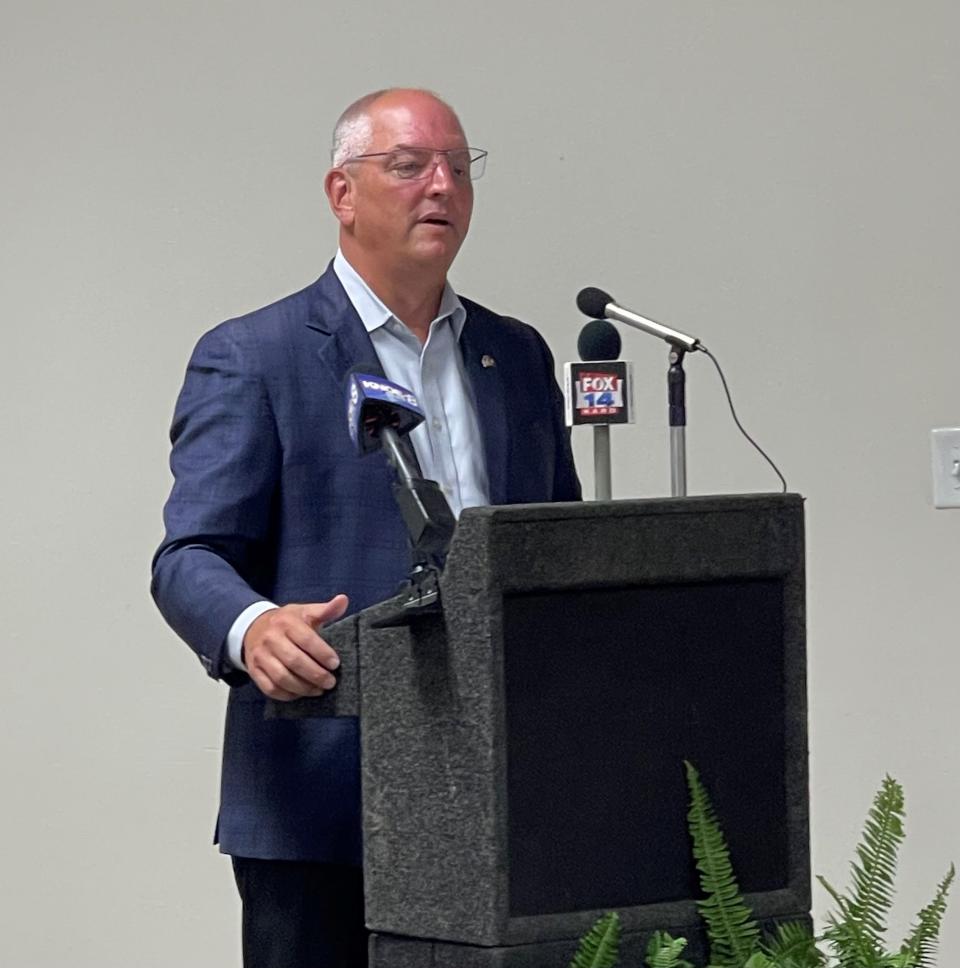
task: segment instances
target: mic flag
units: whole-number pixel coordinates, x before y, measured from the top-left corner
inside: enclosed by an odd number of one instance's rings
[[[386,427],[390,428],[399,436],[404,436],[424,420],[425,416],[415,395],[403,387],[393,383],[380,376],[354,370],[349,375],[346,388],[347,418],[349,435],[360,455],[368,454],[383,447],[381,432]]]
[[[595,319],[585,325],[578,338],[578,349],[582,363],[564,363],[564,386],[565,420],[567,427],[586,424],[601,425],[633,422],[632,363],[617,359],[621,348],[620,336],[613,324],[604,319]]]
[[[632,366],[630,362],[621,360],[596,360],[564,364],[565,415],[567,427],[588,424],[617,424],[634,422],[632,392]]]

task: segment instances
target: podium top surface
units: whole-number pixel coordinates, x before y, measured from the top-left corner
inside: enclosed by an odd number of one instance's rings
[[[702,514],[802,507],[804,499],[800,494],[772,492],[768,493],[619,499],[608,501],[593,501],[485,506],[464,509],[459,520],[465,522],[480,519],[502,522],[568,519],[572,520],[593,517],[633,517],[639,515],[677,514],[692,513]]]

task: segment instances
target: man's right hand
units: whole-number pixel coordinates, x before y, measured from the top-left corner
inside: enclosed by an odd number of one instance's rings
[[[341,594],[327,602],[304,604],[290,604],[270,610],[257,617],[247,630],[243,640],[243,660],[248,673],[261,691],[270,698],[283,701],[322,695],[337,683],[333,673],[339,666],[339,657],[317,632],[319,628],[342,617],[348,606],[348,596]]]

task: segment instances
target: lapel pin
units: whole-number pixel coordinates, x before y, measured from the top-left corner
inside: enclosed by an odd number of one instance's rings
[[[488,354],[484,354],[481,358],[481,364],[483,368],[490,368],[495,366],[496,362],[494,358]]]

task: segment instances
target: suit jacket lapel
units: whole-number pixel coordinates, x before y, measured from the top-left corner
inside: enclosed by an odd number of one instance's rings
[[[331,264],[315,285],[315,293],[307,326],[327,336],[318,348],[318,358],[331,372],[338,385],[342,385],[346,373],[354,366],[363,365],[374,375],[385,376],[378,357],[368,334],[333,269]]]
[[[499,368],[496,364],[496,341],[490,339],[485,327],[474,318],[469,311],[460,338],[460,346],[466,372],[473,391],[486,462],[491,504],[501,504],[507,501],[507,480],[508,430],[505,401],[505,390]]]
[[[320,362],[328,368],[339,387],[343,388],[347,371],[362,364],[366,373],[387,378],[369,335],[332,267],[332,262],[322,277],[317,281],[314,302],[307,326],[327,336],[317,351]],[[418,473],[422,473],[414,448],[408,437],[400,441],[404,451]]]

